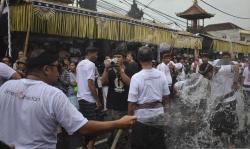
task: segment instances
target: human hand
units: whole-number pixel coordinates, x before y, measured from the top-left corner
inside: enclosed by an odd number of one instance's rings
[[[100,110],[100,109],[102,105],[99,99],[97,100],[96,101],[96,109],[94,110]]]
[[[240,86],[238,82],[233,82],[232,89],[236,91],[237,90],[241,87]]]
[[[120,66],[116,66],[115,68],[119,74],[124,72],[124,69],[119,65]]]
[[[135,116],[131,116],[125,115],[127,116],[124,116],[118,120],[117,119],[118,128],[124,128],[128,127],[132,125],[136,122],[137,118]]]
[[[106,59],[105,61],[104,59],[104,64],[105,68],[109,68],[111,65],[111,60],[110,59]]]

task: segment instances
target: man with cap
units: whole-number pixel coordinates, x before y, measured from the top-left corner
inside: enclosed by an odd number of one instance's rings
[[[97,119],[96,110],[100,109],[101,107],[101,103],[96,89],[95,82],[95,70],[96,72],[95,62],[97,58],[98,50],[97,48],[90,46],[86,48],[86,55],[85,59],[79,62],[76,69],[76,75],[78,87],[77,97],[79,102],[80,112],[87,118],[91,120],[95,120]],[[94,147],[95,140],[96,136],[94,135],[87,135],[85,139],[87,146],[88,149],[93,149]]]
[[[33,148],[54,149],[56,148],[57,138],[56,139],[58,125],[62,126],[69,134],[78,133],[82,135],[93,133],[99,133],[118,128],[123,128],[129,126],[134,123],[136,117],[125,116],[119,120],[103,122],[91,121],[87,120],[70,102],[65,94],[60,90],[52,86],[57,81],[59,76],[58,67],[58,56],[56,51],[56,53],[50,50],[46,51],[42,49],[36,49],[31,54],[27,62],[27,75],[25,79],[15,80],[8,81],[0,87],[0,118],[1,116],[0,125],[1,126],[0,133],[0,140],[8,144],[12,144],[17,148],[25,148],[23,149]]]

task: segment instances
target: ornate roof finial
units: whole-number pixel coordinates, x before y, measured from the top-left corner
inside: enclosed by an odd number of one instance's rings
[[[193,0],[193,3],[196,4],[199,2],[197,0]]]
[[[143,12],[143,11],[139,9],[136,3],[136,0],[133,0],[133,5],[132,3],[131,8],[127,15],[130,17],[132,17],[132,18],[141,20],[141,18],[142,18],[144,13]]]

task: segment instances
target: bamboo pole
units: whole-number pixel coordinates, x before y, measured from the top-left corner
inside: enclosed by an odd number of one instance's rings
[[[26,35],[24,49],[23,48],[24,53],[24,56],[27,57],[28,48],[30,36],[31,25],[32,13],[29,13],[30,17],[29,15],[30,20],[28,22],[28,27]]]
[[[117,132],[111,147],[110,149],[115,149],[118,141],[123,132],[122,128],[121,130],[120,128]]]
[[[28,31],[27,31],[25,40],[24,51],[24,56],[27,57],[28,47],[29,40],[30,36],[30,24],[28,27]]]
[[[6,4],[8,11],[8,52],[6,52],[6,56],[7,55],[10,57],[12,57],[12,52],[11,43],[12,45],[11,40],[11,31],[10,27],[11,29],[10,16],[10,9],[8,1],[6,0]]]

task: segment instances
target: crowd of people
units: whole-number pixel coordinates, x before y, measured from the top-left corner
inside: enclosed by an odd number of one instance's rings
[[[126,52],[119,47],[113,50],[112,54],[105,57],[103,70],[99,71],[95,64],[99,50],[91,45],[84,50],[86,54],[83,59],[78,61],[71,61],[70,57],[59,58],[58,53],[50,50],[38,49],[34,49],[27,59],[20,50],[17,60],[13,63],[10,57],[4,57],[0,65],[0,115],[1,119],[0,124],[0,140],[17,148],[56,148],[57,139],[56,136],[59,132],[68,135],[76,135],[80,134],[85,135],[84,138],[78,137],[80,141],[79,146],[83,146],[89,149],[94,149],[96,140],[99,133],[110,131],[108,142],[110,148],[115,145],[117,149],[127,148],[138,149],[147,149],[152,148],[165,149],[164,132],[160,129],[148,126],[137,121],[135,119],[151,117],[164,113],[164,107],[169,107],[176,96],[179,96],[184,84],[193,73],[199,73],[210,81],[217,72],[223,73],[232,74],[232,85],[222,83],[237,90],[242,85],[245,99],[249,104],[250,90],[250,61],[249,57],[237,62],[232,60],[230,53],[224,52],[219,59],[209,59],[207,54],[203,53],[200,60],[193,62],[184,56],[174,59],[171,52],[167,50],[161,52],[161,61],[158,65],[153,58],[153,52],[151,48],[147,47],[140,47],[136,54],[130,51]],[[103,112],[109,121],[99,122],[98,114]],[[118,143],[114,141],[120,131],[121,134]],[[57,123],[61,126],[62,130],[58,130]],[[123,128],[131,126],[132,133],[129,129]],[[230,91],[228,91],[226,96],[230,97]]]

